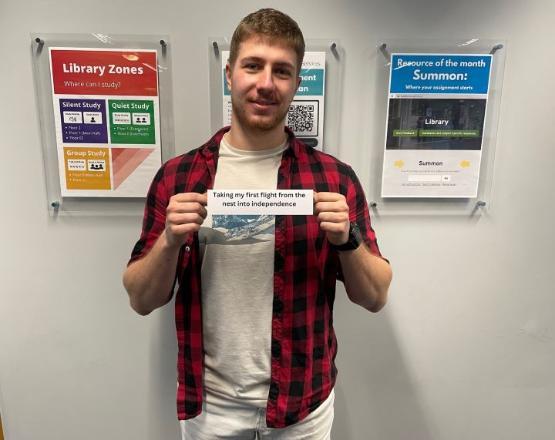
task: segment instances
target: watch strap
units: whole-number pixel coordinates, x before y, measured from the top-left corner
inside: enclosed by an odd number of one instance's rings
[[[335,245],[330,243],[331,248],[340,251],[350,251],[354,250],[358,248],[362,242],[362,236],[359,228],[357,224],[351,221],[349,229],[349,234],[347,242],[343,244],[339,245]]]

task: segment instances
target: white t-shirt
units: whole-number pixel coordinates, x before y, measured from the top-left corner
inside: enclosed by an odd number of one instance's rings
[[[243,401],[247,400],[254,405],[266,407],[271,371],[271,333],[273,294],[275,217],[268,215],[222,215],[212,216],[208,207],[208,214],[199,233],[202,257],[202,295],[203,337],[205,356],[204,384],[207,393],[214,393]],[[228,144],[225,135],[221,142],[214,189],[276,189],[278,171],[286,142],[277,147],[258,151],[247,151],[234,148]]]

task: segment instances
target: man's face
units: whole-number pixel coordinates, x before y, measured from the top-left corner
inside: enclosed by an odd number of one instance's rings
[[[231,92],[233,116],[234,123],[240,124],[243,129],[259,131],[269,131],[282,125],[290,104],[295,94],[300,82],[297,72],[298,63],[295,51],[291,48],[284,45],[276,44],[270,45],[265,39],[254,36],[240,44],[237,58],[233,66],[226,65],[226,77],[228,86]]]

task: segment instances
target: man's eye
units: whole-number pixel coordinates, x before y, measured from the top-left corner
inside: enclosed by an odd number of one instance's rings
[[[250,63],[245,65],[245,68],[249,70],[257,70],[259,66],[258,64],[254,63]]]
[[[291,76],[291,72],[287,69],[277,69],[276,72],[277,75],[287,77]]]

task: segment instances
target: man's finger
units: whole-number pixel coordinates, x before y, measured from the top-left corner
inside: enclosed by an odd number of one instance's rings
[[[188,223],[186,224],[182,224],[170,225],[169,228],[172,234],[177,235],[175,236],[184,235],[190,233],[198,232],[200,229],[200,224],[196,223]]]
[[[173,200],[177,202],[196,202],[205,205],[207,204],[207,195],[206,193],[202,194],[198,193],[179,193],[172,196],[173,197],[169,200]]]
[[[318,202],[314,207],[314,213],[317,214],[321,212],[348,212],[350,207],[344,202],[339,202]]]
[[[340,233],[338,234],[344,233],[347,231],[342,223],[325,222],[321,222],[323,223],[320,223],[320,228],[324,231],[330,233],[336,233],[334,234]]]
[[[197,213],[171,213],[167,218],[168,222],[177,225],[183,224],[192,223],[202,224],[204,220],[204,217]]]
[[[206,208],[201,203],[197,202],[175,202],[175,201],[169,204],[168,207],[167,212],[186,213],[198,213],[205,217],[206,217]]]
[[[346,223],[349,221],[349,217],[347,213],[339,212],[322,212],[318,214],[318,221],[321,222]]]
[[[314,203],[325,202],[332,202],[340,200],[345,199],[345,198],[342,194],[330,192],[314,192]]]

